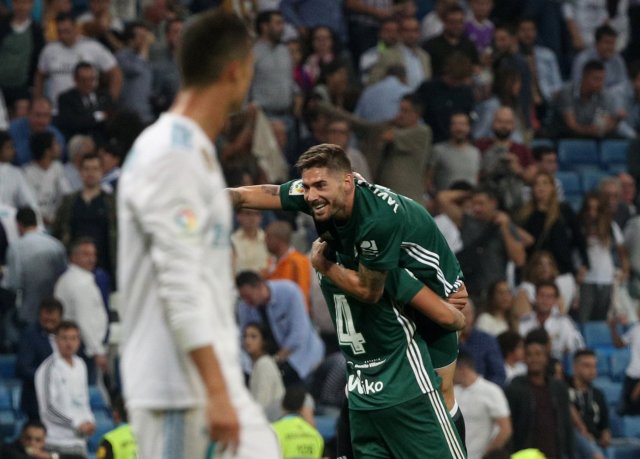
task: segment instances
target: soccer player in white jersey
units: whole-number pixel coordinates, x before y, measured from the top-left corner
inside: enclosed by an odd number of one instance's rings
[[[258,406],[246,390],[240,365],[239,336],[234,317],[234,296],[230,240],[232,214],[221,169],[212,140],[216,138],[228,116],[241,107],[253,75],[252,43],[247,29],[235,15],[219,12],[210,12],[197,17],[184,32],[179,57],[182,86],[171,109],[137,138],[124,167],[119,184],[118,208],[119,220],[119,285],[123,295],[122,316],[124,336],[121,365],[127,406],[141,459],[204,459],[210,441],[214,441],[215,457],[247,459],[272,459],[280,456],[276,437]]]

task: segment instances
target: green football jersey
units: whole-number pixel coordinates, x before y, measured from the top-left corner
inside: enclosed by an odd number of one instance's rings
[[[396,405],[439,389],[440,380],[433,369],[426,344],[416,332],[415,324],[403,313],[403,308],[389,297],[410,298],[423,286],[420,282],[402,270],[396,269],[388,273],[384,297],[376,304],[365,303],[346,295],[326,277],[320,275],[320,285],[336,329],[339,346],[346,359],[348,376],[347,385],[349,408],[356,410],[376,410]]]

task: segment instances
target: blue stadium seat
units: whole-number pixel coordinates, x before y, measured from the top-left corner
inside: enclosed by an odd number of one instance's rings
[[[628,140],[617,139],[613,140],[603,140],[600,145],[600,160],[602,165],[606,168],[610,169],[612,165],[624,165],[626,169],[627,161],[627,156],[630,144]]]
[[[566,170],[575,170],[585,166],[590,167],[599,167],[598,148],[596,141],[590,140],[564,139],[559,141],[558,146],[558,157],[561,169]]]
[[[625,437],[640,437],[640,416],[624,416],[623,419],[623,432]]]
[[[612,432],[612,436],[615,438],[624,437],[623,428],[623,421],[622,417],[618,414],[616,410],[611,407],[609,409],[609,413],[610,427]]]
[[[16,368],[15,370],[16,362],[16,356],[13,354],[6,355],[0,355],[0,378],[5,380],[10,379],[16,379]]]
[[[599,170],[582,170],[580,173],[583,189],[586,192],[591,191],[597,188],[602,179],[603,179],[611,175],[607,172]]]
[[[555,175],[561,183],[564,191],[565,195],[581,195],[583,192],[579,174],[575,172],[571,171],[560,171]]]
[[[627,367],[630,361],[630,353],[628,349],[622,349],[614,351],[611,355],[610,362],[611,378],[615,381],[622,381],[624,378],[624,374]]]
[[[613,344],[609,327],[606,321],[591,321],[583,324],[582,330],[583,336],[588,347],[593,348],[601,346],[611,346]]]
[[[606,452],[607,459],[638,459],[640,456],[640,439],[634,438],[614,438],[610,446]]]
[[[11,392],[8,388],[0,386],[0,410],[13,410],[14,408],[13,400]]]
[[[617,406],[618,403],[621,397],[622,387],[622,383],[613,381],[606,377],[598,377],[592,384],[603,392],[609,406]]]
[[[89,386],[89,395],[90,405],[93,411],[100,410],[107,410],[108,412],[108,407],[101,392],[97,386]]]
[[[597,359],[597,372],[599,377],[610,377],[610,357],[614,349],[613,346],[601,346],[593,349],[596,355]]]
[[[320,434],[321,434],[325,441],[328,441],[334,438],[336,434],[336,430],[337,416],[323,415],[318,415],[314,416],[316,428]]]
[[[626,173],[628,172],[628,168],[626,164],[610,164],[608,168],[608,172],[612,175],[618,175],[621,173]]]
[[[14,437],[16,433],[16,427],[18,424],[18,420],[13,410],[0,410],[0,440],[5,440]]]
[[[531,150],[533,150],[539,147],[544,147],[555,148],[555,144],[553,140],[552,139],[544,138],[536,138],[531,141],[530,146]]]

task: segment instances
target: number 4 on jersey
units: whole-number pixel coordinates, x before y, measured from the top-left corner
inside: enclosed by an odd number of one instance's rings
[[[336,310],[336,326],[339,344],[342,345],[350,345],[354,354],[362,354],[366,352],[363,345],[366,341],[361,333],[356,332],[350,307],[346,298],[344,295],[334,295],[334,302]]]

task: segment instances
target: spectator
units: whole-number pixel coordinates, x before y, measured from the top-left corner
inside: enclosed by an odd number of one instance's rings
[[[120,108],[131,111],[137,114],[145,124],[151,123],[154,117],[151,104],[152,96],[152,68],[149,61],[150,48],[153,42],[154,38],[149,29],[141,22],[134,22],[126,26],[125,37],[126,47],[119,50],[115,56],[123,74],[123,81],[119,104]]]
[[[512,428],[508,403],[501,387],[485,379],[476,371],[473,357],[469,354],[462,352],[458,356],[454,377],[454,390],[456,400],[464,414],[466,434],[466,446],[469,459],[481,459],[506,447],[512,433]]]
[[[23,171],[26,181],[35,193],[39,210],[46,226],[53,224],[55,217],[55,213],[62,201],[64,195],[71,191],[71,187],[66,178],[62,164],[59,160],[61,153],[61,147],[51,132],[31,134],[30,145],[33,157],[32,161],[23,167]]]
[[[29,185],[26,181],[22,172],[19,168],[11,164],[15,157],[16,153],[13,143],[9,134],[5,131],[0,131],[0,202],[13,207],[17,208],[29,206],[33,208],[37,208],[37,201],[34,194]]]
[[[607,177],[602,179],[599,185],[599,192],[603,195],[608,211],[612,213],[614,222],[617,223],[620,228],[624,228],[631,217],[632,216],[630,207],[622,200],[622,187],[620,179],[616,177]]]
[[[313,86],[310,75],[307,72],[304,67],[304,54],[302,40],[298,38],[296,39],[290,39],[286,42],[291,58],[293,69],[293,78],[296,84],[298,90],[305,94],[309,93]]]
[[[558,95],[557,108],[562,118],[562,130],[560,135],[574,137],[584,137],[599,138],[606,137],[613,133],[617,126],[617,122],[613,98],[604,90],[604,86],[606,74],[604,65],[598,61],[590,60],[582,68],[582,78],[580,82],[567,83]]]
[[[365,88],[360,97],[355,108],[354,114],[359,117],[371,122],[388,122],[394,119],[397,115],[401,98],[411,92],[411,88],[407,84],[405,67],[401,65],[393,65],[386,68],[386,76],[378,81]]]
[[[17,99],[29,98],[29,89],[32,85],[38,56],[44,45],[44,37],[41,25],[32,19],[33,0],[15,0],[11,2],[13,12],[0,20],[0,60],[3,64],[0,68],[0,87],[8,106],[12,106]]]
[[[260,211],[249,209],[241,209],[236,211],[236,215],[239,227],[231,236],[235,256],[234,263],[236,273],[249,270],[254,270],[258,272],[266,272],[268,267],[269,255],[266,244],[264,231],[260,228],[262,220],[262,215]]]
[[[614,98],[616,105],[616,110],[621,119],[617,129],[618,135],[626,138],[635,139],[640,131],[640,63],[632,63],[629,69],[629,79],[623,83],[615,87],[610,89],[610,93]]]
[[[505,371],[496,338],[486,333],[475,328],[475,307],[473,302],[469,301],[462,311],[465,317],[465,326],[461,331],[459,337],[459,343],[460,351],[466,352],[472,357],[475,364],[475,370],[487,380],[499,385],[503,387],[505,379]]]
[[[294,384],[298,384],[307,377],[320,362],[324,354],[324,345],[313,328],[310,318],[306,311],[303,295],[298,286],[289,280],[265,281],[257,274],[253,272],[241,272],[236,278],[236,283],[241,301],[238,307],[239,324],[242,329],[250,322],[258,322],[270,330],[269,334],[273,337],[278,349],[274,356],[283,373],[283,381],[287,387]]]
[[[349,85],[349,74],[347,62],[340,60],[334,60],[323,67],[322,73],[318,81],[312,92],[312,97],[330,103],[336,107],[352,112],[355,106],[357,95]]]
[[[4,286],[16,293],[20,293],[17,306],[19,320],[25,324],[34,324],[38,319],[38,309],[43,299],[53,295],[55,283],[66,267],[66,258],[64,248],[59,241],[38,229],[35,211],[29,208],[20,208],[16,216],[20,238],[9,247],[7,255],[7,273],[3,281]]]
[[[37,322],[30,325],[25,329],[20,338],[16,359],[16,375],[22,382],[22,388],[20,402],[20,408],[30,421],[39,419],[39,413],[35,387],[35,374],[37,369],[44,360],[51,355],[53,351],[52,343],[57,328],[61,321],[63,313],[63,307],[60,302],[52,298],[44,298],[40,305]]]
[[[308,48],[309,52],[303,66],[303,70],[309,77],[312,86],[316,84],[322,72],[323,67],[337,59],[344,61],[348,60],[349,56],[340,52],[340,43],[330,28],[321,25],[315,27],[310,31]]]
[[[400,38],[400,42],[393,47],[386,49],[380,56],[378,62],[371,71],[369,83],[375,83],[381,79],[386,75],[389,68],[393,66],[404,66],[406,73],[406,84],[413,90],[419,87],[422,82],[431,78],[432,70],[430,57],[420,46],[419,24],[416,18],[406,17],[399,21]]]
[[[112,138],[99,148],[98,152],[102,165],[103,175],[101,179],[101,187],[107,192],[111,194],[115,194],[120,176],[121,172],[121,166],[124,154],[122,146],[116,138]]]
[[[52,133],[64,151],[65,139],[63,135],[52,123],[52,106],[50,101],[42,97],[32,99],[27,116],[15,119],[11,122],[9,130],[12,139],[16,150],[16,155],[14,160],[14,164],[20,166],[24,165],[32,160],[32,153],[30,145],[30,141],[31,135],[46,132]]]
[[[600,0],[596,1],[588,0],[577,0],[570,2],[566,2],[562,4],[564,16],[574,50],[579,51],[594,45],[595,30],[604,24],[610,25],[618,34],[616,49],[623,50],[626,46],[629,36],[629,18],[627,14],[628,1],[607,2]]]
[[[476,328],[491,335],[496,337],[510,329],[513,316],[514,299],[507,280],[500,280],[495,282],[489,287],[488,292],[487,303],[485,309],[478,317],[475,324]]]
[[[520,334],[514,331],[506,331],[496,337],[504,360],[505,372],[506,376],[505,383],[507,385],[511,382],[514,377],[527,374],[527,368],[524,362],[524,340]]]
[[[69,0],[52,0],[46,4],[42,20],[42,24],[45,40],[47,43],[59,40],[58,39],[56,24],[55,18],[62,13],[71,14],[73,10],[73,3]]]
[[[473,65],[479,65],[479,58],[477,50],[475,46],[469,39],[464,36],[464,28],[465,14],[463,9],[459,5],[454,5],[447,8],[443,17],[444,26],[442,34],[428,40],[423,46],[431,58],[432,70],[434,76],[439,77],[443,75],[446,61],[450,57],[455,53],[463,55],[470,59]]]
[[[350,161],[354,171],[359,173],[365,180],[370,181],[373,179],[367,160],[363,154],[358,150],[350,146],[349,143],[351,136],[350,126],[347,120],[335,119],[328,123],[327,130],[327,142],[338,145],[342,147]]]
[[[580,52],[573,60],[571,78],[574,83],[578,84],[582,77],[584,65],[588,62],[593,60],[601,62],[604,66],[605,70],[605,88],[610,88],[626,82],[628,77],[625,63],[621,55],[616,52],[616,43],[617,33],[613,28],[606,24],[597,28],[595,32],[595,46],[587,48]]]
[[[283,459],[319,459],[323,457],[324,441],[322,437],[318,431],[302,417],[301,412],[304,406],[306,394],[303,387],[291,387],[287,389],[282,402],[282,407],[285,414],[281,419],[273,424],[273,428],[277,435],[281,446]]]
[[[576,442],[576,451],[579,457],[589,457],[599,459],[605,459],[604,449],[610,445],[612,436],[610,428],[608,406],[603,391],[593,386],[593,382],[597,376],[597,355],[591,350],[586,349],[576,352],[573,358],[573,377],[570,383],[569,393],[571,401],[579,416],[574,418],[574,430]]]
[[[177,52],[184,23],[183,19],[177,18],[172,18],[167,21],[164,29],[165,39],[165,46],[161,47],[157,47],[151,55],[151,65],[153,73],[152,84],[153,82],[153,99],[154,113],[157,115],[167,110],[173,102],[178,90],[180,82],[180,77],[177,65]]]
[[[447,59],[441,76],[425,82],[415,91],[424,106],[423,121],[433,129],[434,142],[439,143],[449,139],[451,116],[455,113],[459,112],[471,115],[474,109],[474,97],[472,88],[470,84],[473,70],[471,60],[464,56],[458,55],[452,55]]]
[[[55,104],[58,100],[58,96],[73,87],[73,72],[77,64],[82,61],[86,61],[95,67],[108,81],[109,94],[112,100],[118,100],[122,83],[122,74],[113,55],[109,50],[96,41],[79,35],[75,21],[71,15],[61,13],[56,19],[59,41],[47,44],[40,55],[34,83],[34,96],[41,97],[45,92],[45,82],[48,89],[47,94]]]
[[[630,361],[625,371],[625,376],[622,390],[619,413],[622,415],[636,415],[640,414],[640,322],[636,322],[621,336],[619,335],[618,328],[622,323],[622,317],[612,316],[608,321],[613,343],[616,348],[629,347],[631,355]]]
[[[603,196],[596,192],[588,192],[584,198],[581,212],[579,217],[582,231],[587,243],[587,252],[590,268],[580,286],[580,295],[579,320],[582,324],[587,321],[605,321],[608,314],[612,299],[613,287],[616,277],[616,259],[621,270],[620,274],[624,280],[629,276],[629,264],[628,255],[624,246],[624,240],[622,232],[618,224],[613,221],[611,210],[607,205]]]
[[[44,450],[47,430],[43,423],[37,420],[29,420],[23,426],[19,438],[10,445],[4,445],[0,448],[3,458],[12,459],[26,459],[35,458],[40,459],[44,458],[48,459],[52,459],[56,457],[55,453]],[[61,456],[65,459],[69,459],[69,456]]]
[[[68,139],[77,134],[91,135],[95,138],[105,137],[105,123],[114,107],[110,97],[107,93],[98,88],[98,75],[94,67],[87,62],[82,61],[75,66],[74,73],[75,86],[60,94],[58,101],[58,115],[55,122],[65,134]]]
[[[449,7],[453,6],[457,4],[456,0],[436,0],[434,9],[423,18],[421,25],[421,40],[426,41],[439,35],[443,32],[444,26],[444,18]]]
[[[531,235],[535,242],[528,248],[528,255],[532,257],[533,251],[545,250],[555,255],[558,268],[560,274],[574,273],[577,281],[581,282],[583,277],[587,270],[589,265],[586,249],[586,243],[579,226],[578,218],[568,204],[558,202],[553,177],[543,172],[538,172],[535,177],[532,186],[532,200],[521,209],[518,214],[518,219],[523,229]],[[577,269],[574,269],[574,261],[572,255],[575,250],[579,256]]]
[[[343,10],[343,0],[327,0],[320,3],[314,0],[282,0],[280,3],[280,9],[284,18],[296,28],[301,36],[308,36],[310,30],[318,26],[328,26],[340,39],[344,44],[347,40]]]
[[[558,302],[559,294],[558,287],[552,282],[540,282],[536,287],[536,300],[532,312],[522,317],[519,324],[519,331],[522,336],[526,336],[531,331],[538,328],[544,328],[549,334],[551,341],[551,356],[561,361],[566,354],[572,355],[578,350],[584,348],[584,339],[571,319],[567,315],[562,315],[553,309]]]
[[[130,459],[137,458],[137,444],[131,428],[129,424],[126,410],[123,398],[117,395],[112,402],[112,416],[115,428],[109,432],[105,433],[101,440],[98,448],[97,457],[100,459]]]
[[[111,0],[88,0],[89,10],[79,16],[77,20],[78,26],[82,35],[96,40],[114,53],[124,46],[123,35],[125,31],[124,24],[122,20],[112,14],[113,9],[111,4]]]
[[[367,50],[375,49],[376,44],[381,42],[377,40],[386,32],[381,32],[385,25],[385,21],[393,20],[394,13],[396,14],[406,12],[404,5],[395,3],[391,0],[352,0],[345,2],[345,8],[349,14],[348,18],[349,46],[355,62],[362,61],[362,56]]]
[[[68,195],[64,199],[58,210],[53,230],[53,235],[62,241],[66,247],[70,247],[73,241],[83,237],[89,237],[93,242],[97,251],[97,266],[103,268],[113,277],[116,265],[117,233],[117,220],[115,198],[101,189],[102,167],[100,158],[96,153],[84,155],[80,162],[80,173],[83,185],[82,190]]]
[[[363,84],[369,83],[370,77],[370,72],[378,62],[382,53],[386,50],[396,46],[399,40],[399,26],[398,21],[394,18],[385,18],[380,24],[378,31],[378,40],[376,45],[364,51],[359,58],[359,72],[361,76],[361,80]]]
[[[535,448],[539,450],[547,457],[573,457],[574,439],[570,414],[570,402],[567,386],[562,382],[547,375],[546,371],[549,358],[545,346],[528,336],[525,340],[525,361],[527,368],[527,374],[515,377],[506,389],[506,395],[510,407],[513,429],[512,451],[519,451],[526,448]]]
[[[557,198],[559,202],[565,202],[565,196],[562,182],[558,179],[556,175],[558,171],[558,155],[555,147],[542,145],[544,146],[539,146],[533,149],[533,156],[536,162],[538,172],[543,172],[553,177],[555,185]]]
[[[492,44],[495,28],[493,24],[489,19],[489,16],[493,7],[493,0],[470,0],[469,4],[471,13],[465,23],[465,36],[474,43],[479,55],[490,53],[490,48]]]
[[[469,117],[466,113],[458,112],[451,115],[449,140],[435,145],[428,166],[427,181],[429,190],[435,193],[448,189],[453,183],[464,180],[474,186],[478,184],[481,160],[480,152],[469,140],[471,130]]]
[[[78,134],[74,136],[69,140],[68,147],[68,162],[64,164],[64,173],[66,178],[70,185],[72,193],[78,191],[82,188],[82,180],[79,169],[82,158],[87,154],[94,153],[96,148],[95,142],[91,136]]]
[[[282,377],[276,362],[270,353],[274,351],[274,344],[268,336],[268,332],[262,324],[249,322],[244,328],[243,339],[243,348],[250,358],[252,363],[251,373],[249,377],[249,390],[255,401],[263,408],[268,419],[275,421],[270,414],[277,412],[285,393]]]
[[[95,384],[96,378],[95,371],[96,367],[103,371],[107,370],[107,360],[104,342],[108,326],[108,319],[104,303],[93,274],[96,264],[96,249],[93,241],[87,238],[80,238],[72,243],[69,253],[70,266],[57,282],[55,287],[54,296],[64,305],[64,319],[77,322],[82,338],[84,359],[88,370],[88,379],[91,384]]]
[[[87,369],[83,361],[76,355],[80,347],[80,331],[77,324],[67,321],[62,321],[56,332],[56,338],[57,352],[48,357],[37,369],[35,379],[41,419],[47,428],[46,446],[68,454],[76,454],[86,458],[87,450],[87,438],[95,433],[95,421],[89,403],[87,376]]]

